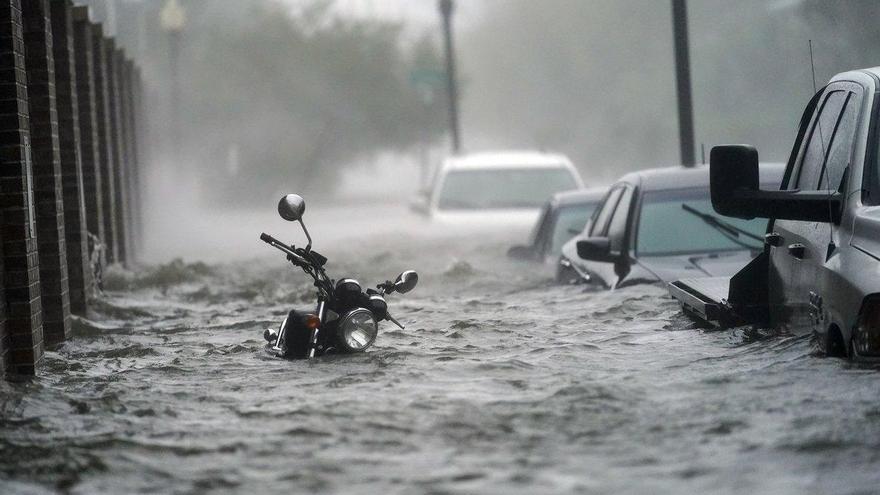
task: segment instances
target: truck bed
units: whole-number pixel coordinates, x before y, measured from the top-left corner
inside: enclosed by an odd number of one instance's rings
[[[728,302],[728,296],[731,277],[710,277],[708,278],[700,278],[682,279],[669,283],[667,287],[670,294],[674,298],[678,300],[685,312],[702,323],[717,327],[724,327],[735,326],[740,320]]]
[[[750,324],[763,326],[769,324],[768,292],[768,256],[766,250],[754,258],[742,269],[731,277],[695,278],[678,280],[668,284],[668,292],[679,301],[684,312],[702,324],[723,328]]]

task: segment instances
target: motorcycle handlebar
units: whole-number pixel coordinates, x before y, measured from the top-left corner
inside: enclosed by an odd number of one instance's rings
[[[288,246],[270,235],[265,233],[261,233],[260,239],[270,245],[280,250],[288,255],[288,259],[293,262],[299,264],[308,264],[307,260],[294,252],[292,247]]]

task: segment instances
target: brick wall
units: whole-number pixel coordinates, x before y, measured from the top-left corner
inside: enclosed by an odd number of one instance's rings
[[[143,229],[145,224],[144,217],[144,190],[146,186],[144,178],[144,166],[149,160],[148,148],[144,145],[148,140],[149,129],[146,120],[142,118],[144,112],[143,107],[143,82],[140,67],[134,66],[132,73],[132,98],[135,140],[136,164],[134,171],[134,196],[133,201],[135,210],[134,214],[136,230],[135,239],[142,240],[144,235]]]
[[[139,166],[136,127],[134,85],[134,63],[130,60],[124,60],[122,73],[123,91],[123,118],[125,138],[127,144],[128,172],[126,176],[126,183],[128,194],[128,208],[126,214],[126,220],[129,226],[128,232],[129,238],[129,256],[130,260],[136,259],[138,249],[140,245],[138,222],[136,211],[139,205],[139,195],[137,190]]]
[[[88,266],[88,254],[83,187],[78,101],[74,60],[73,25],[71,13],[72,3],[68,0],[50,0],[53,53],[55,68],[55,84],[63,194],[64,224],[65,233],[70,307],[72,313],[85,314],[86,310],[87,291],[91,284],[91,275]]]
[[[73,21],[76,74],[76,84],[78,100],[82,166],[87,230],[99,239],[105,239],[103,213],[100,140],[98,136],[94,71],[92,29],[88,14],[88,7],[83,6],[73,8]]]
[[[115,197],[114,178],[116,165],[114,146],[112,138],[109,107],[108,73],[107,54],[101,24],[92,24],[93,71],[95,92],[97,131],[100,149],[101,191],[103,210],[104,238],[102,239],[106,247],[107,261],[116,263],[119,259],[118,252],[117,232],[115,221],[117,207]]]
[[[111,40],[103,37],[101,26],[90,22],[86,7],[74,7],[72,0],[0,0],[0,199],[0,373],[34,374],[46,346],[63,341],[70,332],[71,310],[85,314],[92,286],[88,234],[93,233],[105,243],[109,262],[126,262],[134,253],[142,215],[139,178],[144,149],[140,144],[146,130],[141,121],[142,84],[140,71]]]
[[[43,313],[43,332],[47,345],[64,341],[70,329],[70,314],[62,183],[56,102],[54,61],[49,1],[45,0],[26,0],[22,5],[22,12],[26,53],[25,61],[30,124],[34,198],[39,258],[40,287]]]
[[[125,219],[126,205],[127,201],[125,183],[127,160],[122,124],[121,110],[120,75],[120,52],[117,48],[113,38],[108,38],[105,43],[108,79],[107,80],[109,105],[108,110],[110,121],[110,130],[109,134],[114,154],[115,173],[113,175],[113,183],[116,207],[114,220],[117,236],[117,261],[123,263],[127,260],[128,231]]]
[[[14,373],[33,374],[43,354],[43,334],[41,314],[40,280],[32,185],[34,179],[31,162],[27,82],[25,67],[25,51],[21,5],[19,0],[0,0],[0,83],[3,87],[0,97],[0,213],[3,260],[3,292],[5,296],[6,320],[0,335],[0,354],[5,362],[6,369]]]

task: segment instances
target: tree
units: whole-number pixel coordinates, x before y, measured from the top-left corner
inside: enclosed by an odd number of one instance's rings
[[[263,202],[267,196],[291,189],[330,192],[337,176],[348,163],[387,150],[405,151],[443,135],[442,115],[435,105],[427,105],[408,77],[416,58],[438,58],[437,49],[423,42],[407,43],[398,24],[380,20],[343,19],[332,12],[327,1],[315,1],[295,13],[273,0],[190,0],[185,3],[189,20],[181,42],[181,108],[185,165],[194,170],[208,197],[224,204]],[[164,34],[153,27],[149,28],[150,55],[160,84],[168,79]]]

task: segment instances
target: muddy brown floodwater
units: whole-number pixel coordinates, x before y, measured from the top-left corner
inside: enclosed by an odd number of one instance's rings
[[[311,288],[304,275],[290,269],[271,251],[252,261],[209,265],[174,263],[110,277],[111,289],[88,316],[75,321],[75,336],[48,354],[39,377],[28,382],[0,383],[0,492],[5,493],[563,493],[877,493],[880,482],[880,376],[877,369],[818,356],[808,338],[744,329],[723,332],[695,329],[661,288],[648,286],[598,294],[577,286],[552,286],[545,273],[504,260],[507,241],[418,239],[381,244],[386,235],[325,246],[331,276],[352,276],[372,285],[410,267],[419,270],[422,283],[410,294],[389,300],[391,311],[408,327],[401,331],[385,323],[375,346],[365,354],[291,363],[266,356],[261,329],[278,323],[290,306],[311,306]],[[254,233],[254,253],[268,251]]]

